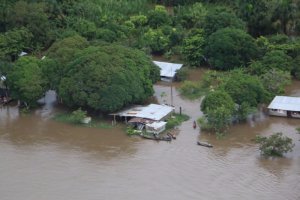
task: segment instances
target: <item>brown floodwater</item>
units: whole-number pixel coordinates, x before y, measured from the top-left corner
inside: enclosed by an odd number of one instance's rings
[[[277,200],[287,199],[292,200],[300,199],[300,135],[296,133],[295,127],[300,126],[300,120],[266,116],[263,112],[259,112],[246,123],[235,125],[230,129],[230,133],[221,140],[216,139],[214,135],[201,132],[199,128],[193,129],[192,122],[201,116],[199,100],[193,101],[182,99],[178,94],[177,90],[173,86],[173,103],[178,113],[182,107],[182,112],[187,114],[192,118],[180,126],[177,139],[170,142],[159,142],[126,136],[123,125],[119,125],[112,129],[103,129],[79,127],[53,121],[52,117],[61,110],[54,103],[54,94],[51,92],[46,95],[46,105],[31,114],[21,114],[16,106],[0,108],[0,190],[1,200],[33,200],[37,199],[50,200],[73,200],[126,199],[130,200],[135,199],[151,200],[156,199],[170,200],[211,199],[217,200],[232,199],[238,200],[242,199]],[[281,158],[265,159],[260,156],[257,145],[252,140],[256,134],[268,135],[273,132],[282,132],[292,138],[295,144],[294,151]],[[167,84],[159,84],[154,86],[157,101],[171,104],[171,87]],[[288,93],[300,97],[299,82],[294,82],[292,86],[288,88]],[[208,141],[213,144],[214,148],[201,147],[195,144],[199,139]],[[162,91],[166,94],[161,98]]]

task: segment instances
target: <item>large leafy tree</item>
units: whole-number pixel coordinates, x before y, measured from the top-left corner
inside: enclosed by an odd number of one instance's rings
[[[46,90],[46,82],[43,78],[42,73],[42,61],[34,57],[27,56],[21,58],[13,65],[12,69],[8,71],[7,82],[11,92],[12,97],[21,101],[25,103],[29,107],[34,106],[37,100],[42,97]]]
[[[151,61],[143,52],[116,45],[104,45],[100,47],[88,47],[77,54],[75,60],[68,65],[68,72],[65,77],[61,80],[59,88],[59,94],[65,104],[71,107],[82,107],[105,112],[111,112],[119,109],[126,105],[133,103],[140,103],[153,94],[152,83],[159,78],[159,72],[158,68],[154,67]]]
[[[205,49],[205,53],[211,66],[216,69],[227,70],[243,66],[247,66],[249,64],[250,60],[255,58],[257,53],[257,47],[253,38],[242,30],[229,28],[225,28],[217,31],[211,35],[208,39],[207,44]]]
[[[216,7],[216,8],[209,10],[205,17],[204,24],[204,30],[206,35],[209,36],[218,30],[225,28],[233,28],[245,30],[245,23],[232,12],[227,9],[228,8],[220,7]]]

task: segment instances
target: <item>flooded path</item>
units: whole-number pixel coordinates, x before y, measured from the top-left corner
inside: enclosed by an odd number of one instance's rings
[[[91,200],[108,199],[113,200],[126,199],[130,200],[135,199],[151,200],[155,199],[172,200],[210,199],[219,200],[229,199],[290,200],[300,199],[300,135],[295,133],[295,127],[300,126],[300,120],[285,119],[261,115],[254,121],[232,127],[230,134],[222,140],[217,140],[214,135],[200,133],[199,127],[195,130],[192,126],[192,122],[202,115],[200,111],[200,101],[194,101],[184,100],[179,97],[177,91],[173,88],[173,103],[178,111],[182,106],[182,112],[187,114],[192,118],[180,126],[177,139],[170,142],[160,142],[145,140],[138,137],[127,137],[122,126],[112,129],[98,129],[73,126],[53,121],[51,118],[57,110],[51,103],[53,99],[47,97],[47,105],[30,115],[20,114],[16,107],[10,107],[0,108],[0,188],[1,200],[33,200],[37,199],[50,200],[64,200],[68,199],[77,200]],[[257,134],[268,134],[275,131],[281,131],[293,138],[296,145],[293,152],[288,154],[286,158],[264,159],[260,157],[257,145],[251,141]],[[155,92],[159,102],[171,103],[170,87],[165,84],[155,86]],[[212,149],[199,146],[195,144],[199,138],[206,140],[215,145]],[[297,96],[299,87],[297,86],[289,91]],[[167,93],[164,98],[159,97],[162,92]]]

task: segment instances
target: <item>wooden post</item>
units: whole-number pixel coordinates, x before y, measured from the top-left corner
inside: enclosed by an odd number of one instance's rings
[[[180,111],[179,112],[181,116],[182,112],[182,109],[180,105],[180,109],[179,107]]]

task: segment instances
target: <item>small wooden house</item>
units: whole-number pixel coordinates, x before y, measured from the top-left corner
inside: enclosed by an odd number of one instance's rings
[[[274,116],[291,117],[296,118],[300,118],[300,97],[279,96],[276,96],[272,101],[268,107],[269,114]]]

